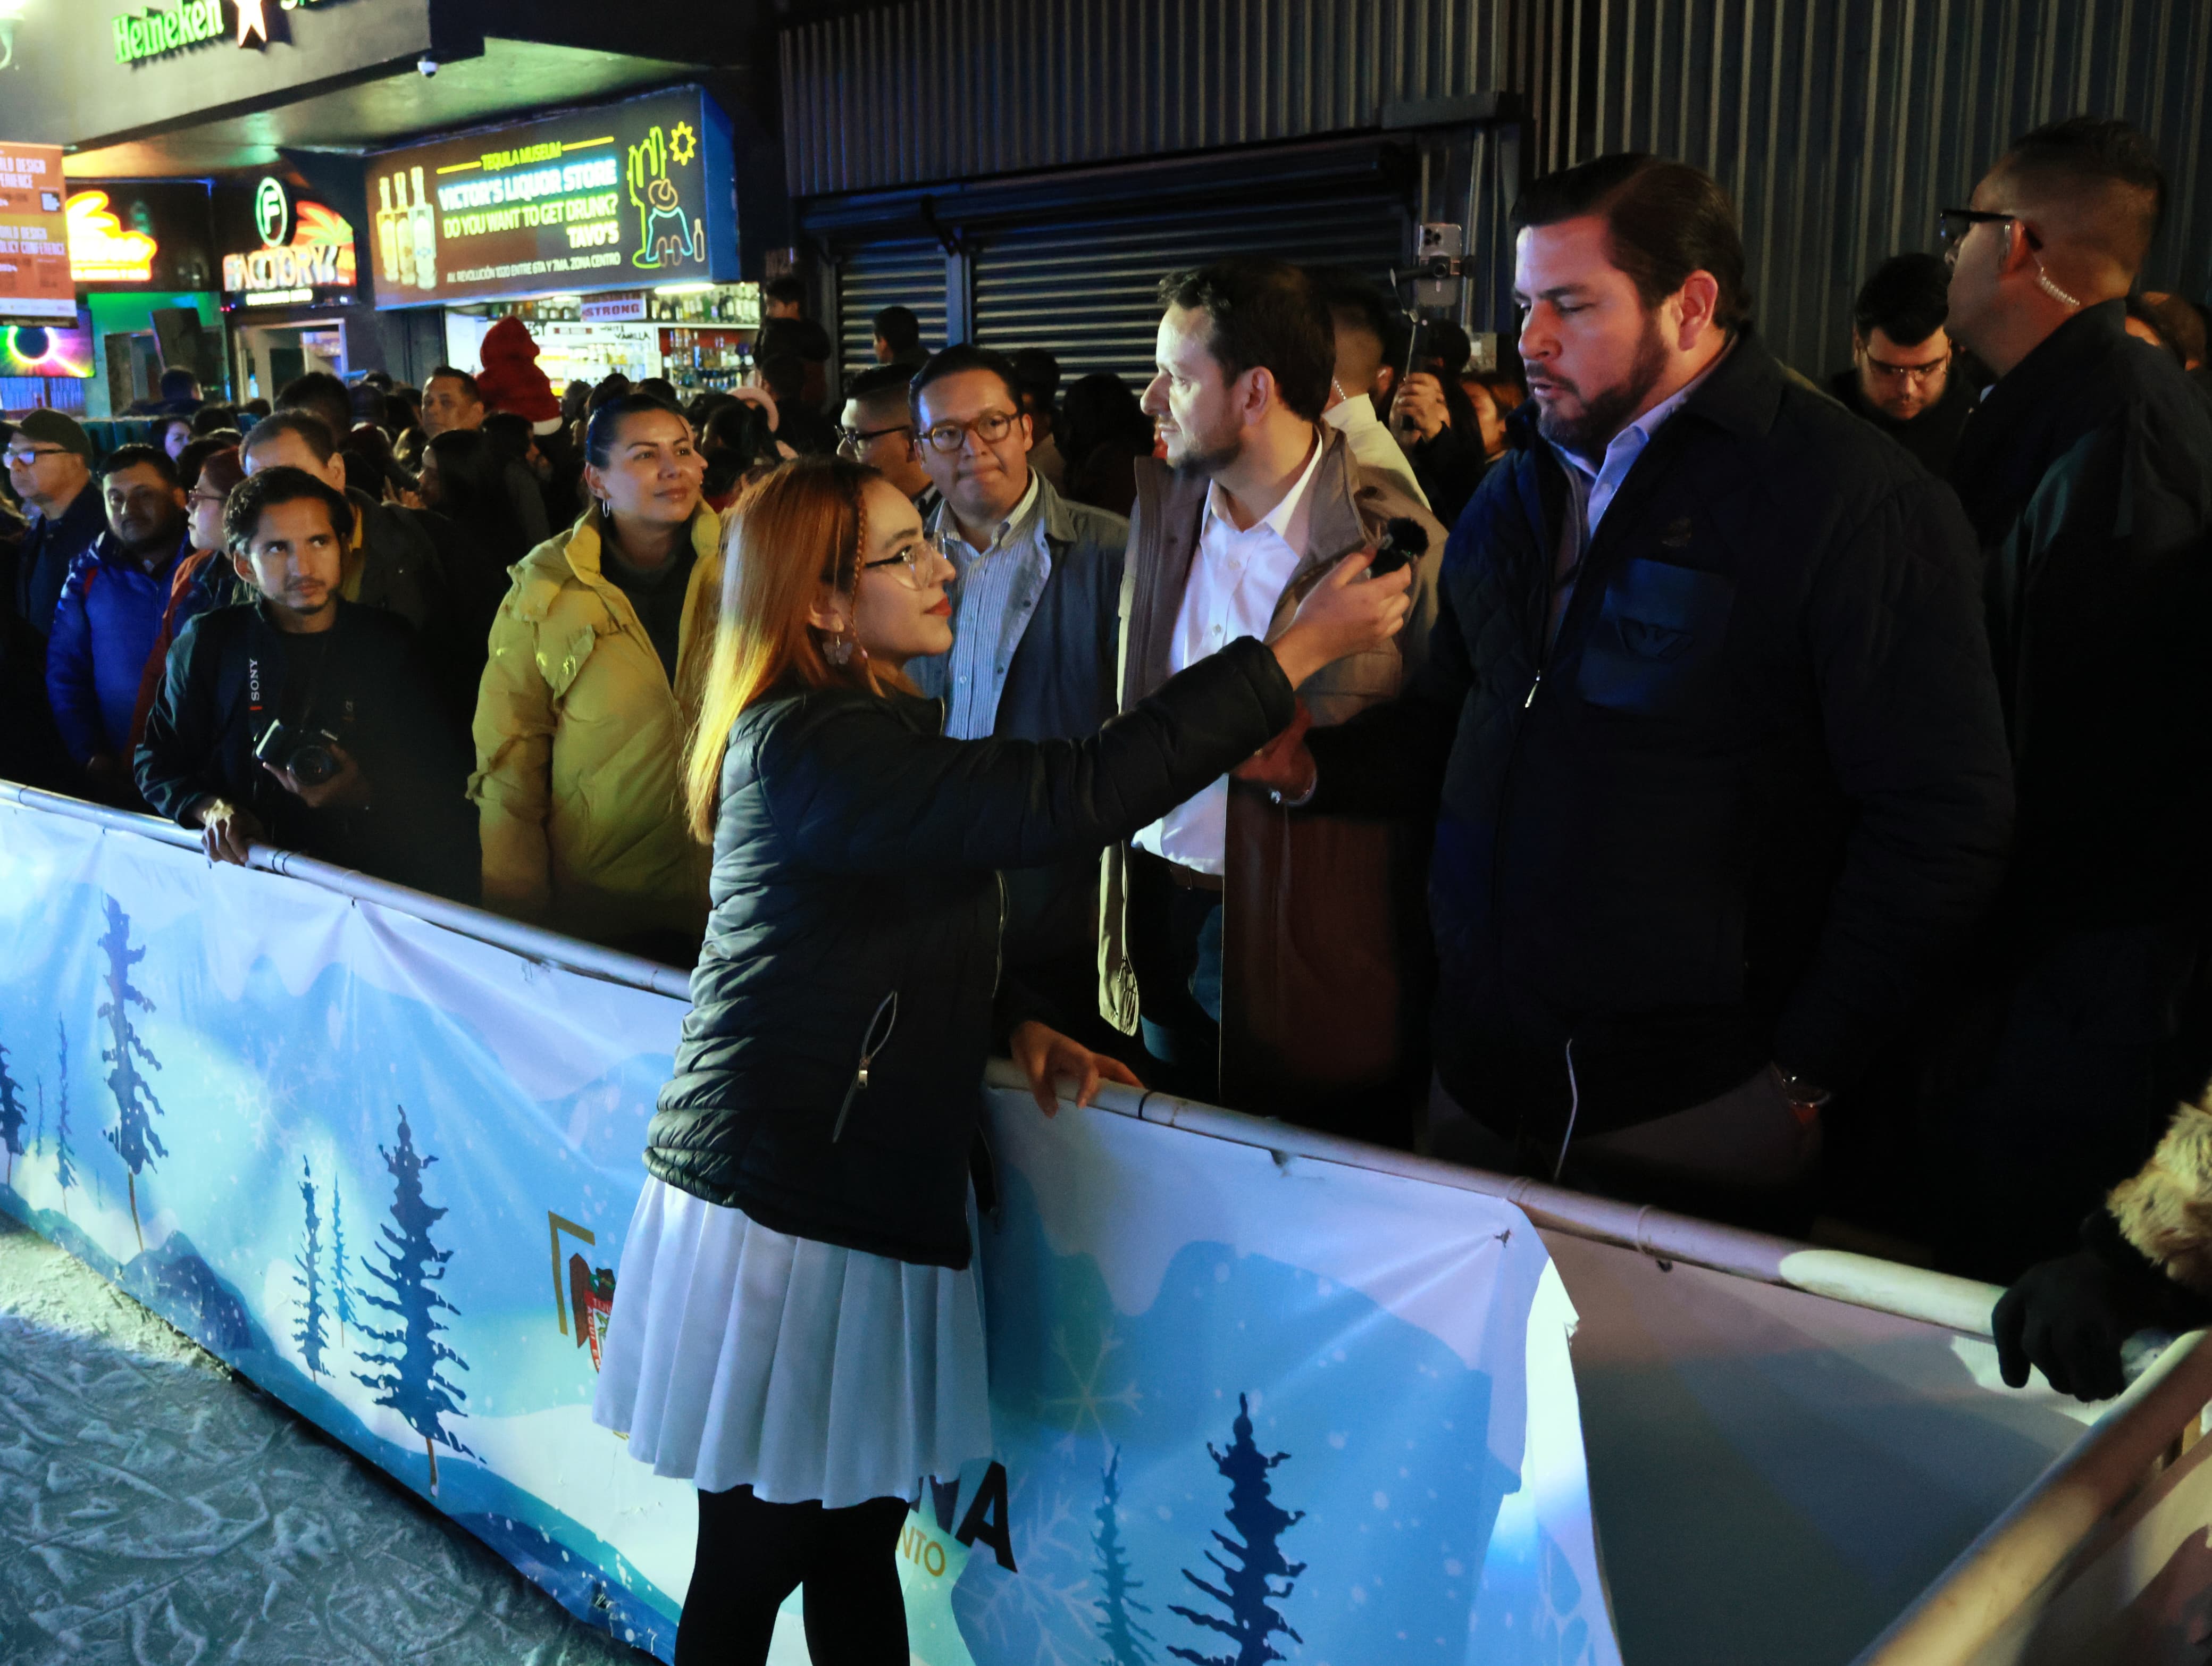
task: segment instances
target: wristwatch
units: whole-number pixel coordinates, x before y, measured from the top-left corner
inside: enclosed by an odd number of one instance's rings
[[[1301,807],[1311,801],[1318,787],[1318,765],[1316,762],[1304,787],[1294,794],[1287,793],[1280,788],[1269,788],[1269,799],[1276,807],[1287,808]]]

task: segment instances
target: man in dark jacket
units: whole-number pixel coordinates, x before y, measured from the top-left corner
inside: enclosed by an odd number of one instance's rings
[[[305,471],[278,467],[249,477],[226,505],[225,538],[235,570],[258,592],[258,600],[201,615],[178,638],[135,762],[139,788],[154,812],[200,832],[210,859],[244,862],[250,842],[263,842],[470,902],[479,866],[471,811],[463,793],[471,756],[459,729],[440,711],[414,635],[393,614],[342,600],[341,586],[354,509],[342,492]]]
[[[1944,216],[1954,264],[1949,315],[1960,340],[1999,376],[1967,426],[1951,475],[1985,556],[1989,628],[2020,791],[2017,843],[1974,1012],[1942,1103],[1960,1109],[1956,1260],[1985,1277],[2008,1278],[2031,1260],[2063,1250],[2100,1192],[2137,1167],[2179,1100],[2197,1097],[2212,1066],[2203,1036],[2207,816],[2212,810],[2212,711],[2202,660],[2212,624],[2212,416],[2171,356],[2125,335],[2123,308],[2157,224],[2163,181],[2148,143],[2124,124],[2078,118],[2028,133],[1978,185],[1970,209]]]
[[[186,497],[167,453],[150,446],[125,446],[108,456],[100,488],[110,523],[108,532],[73,564],[64,588],[47,646],[47,695],[66,751],[81,775],[77,788],[101,800],[137,806],[131,771],[138,693],[170,598],[176,562],[190,551]],[[191,597],[186,617],[209,605],[214,593],[203,588]]]
[[[83,429],[60,411],[33,410],[16,426],[4,449],[11,487],[29,514],[29,526],[15,550],[0,605],[0,694],[10,715],[0,727],[0,775],[43,787],[66,787],[72,770],[53,723],[45,690],[46,647],[64,581],[72,565],[106,530],[102,504],[91,477],[92,445]]]
[[[1064,500],[1030,461],[1031,429],[1009,359],[987,349],[961,344],[932,356],[913,380],[914,430],[921,435],[921,462],[941,499],[927,526],[957,575],[950,588],[956,642],[948,654],[908,665],[921,691],[946,700],[945,733],[954,739],[1074,739],[1094,733],[1115,714],[1114,661],[1127,522],[1103,510]],[[1051,867],[1007,873],[1006,960],[1054,1010],[1054,1027],[1094,1048],[1109,1048],[1118,1037],[1097,1016],[1096,1000],[1097,856],[1089,854]]]
[[[1311,759],[1276,746],[1251,771],[1322,811],[1438,805],[1430,896],[1440,977],[1432,1042],[1443,1105],[1431,1128],[1439,1151],[1714,1212],[1786,1217],[1820,1151],[1823,1102],[1851,1088],[1964,945],[1998,885],[2011,808],[2001,719],[1978,611],[1971,536],[1948,490],[1774,360],[1749,328],[1740,237],[1726,193],[1694,168],[1636,155],[1607,156],[1539,181],[1521,198],[1516,284],[1533,404],[1513,418],[1513,448],[1485,480],[1449,543],[1428,666],[1406,698],[1310,739]]]
[[[1903,447],[1939,478],[1945,474],[1976,398],[1970,366],[1960,363],[1955,344],[1946,330],[1948,273],[1939,257],[1915,252],[1895,255],[1882,264],[1859,291],[1853,306],[1852,367],[1830,378],[1828,390],[1850,410]]]

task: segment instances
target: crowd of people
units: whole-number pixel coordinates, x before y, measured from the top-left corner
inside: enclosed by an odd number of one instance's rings
[[[2005,1372],[2105,1394],[2135,1324],[2212,1309],[2212,984],[2200,834],[2212,805],[2212,696],[2192,657],[2212,629],[2212,403],[2202,307],[2138,288],[2166,189],[2157,158],[2126,125],[2078,117],[2021,137],[1932,231],[1942,251],[1887,259],[1857,294],[1845,367],[1822,387],[1777,361],[1758,332],[1734,204],[1698,169],[1635,154],[1601,157],[1534,182],[1515,208],[1517,331],[1491,368],[1449,321],[1411,319],[1358,273],[1230,257],[1163,281],[1153,378],[1062,377],[1048,351],[926,344],[909,308],[875,316],[875,359],[829,405],[830,343],[795,283],[771,285],[751,387],[682,404],[665,382],[550,388],[520,322],[494,327],[476,374],[441,367],[414,389],[306,375],[264,410],[204,407],[99,460],[76,423],[37,411],[9,430],[0,775],[175,819],[226,860],[266,842],[697,970],[676,1071],[655,1116],[597,1410],[642,1459],[699,1484],[702,1558],[678,1657],[762,1658],[775,1604],[812,1571],[843,1568],[806,1620],[836,1658],[900,1657],[893,1499],[989,1450],[969,1222],[981,1061],[1009,1050],[1049,1113],[1054,1078],[1129,1081],[1493,1168],[1792,1232],[1838,1213],[2013,1289],[1997,1315]]]

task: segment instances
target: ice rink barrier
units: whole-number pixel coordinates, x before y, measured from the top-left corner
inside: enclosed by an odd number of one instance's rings
[[[1158,1660],[1172,1645],[1217,1653],[1261,1634],[1297,1662],[2142,1660],[2142,1639],[2185,1631],[2206,1586],[2208,1495],[2190,1440],[2212,1389],[2212,1353],[2184,1338],[2107,1409],[1996,1384],[1987,1287],[1869,1257],[1779,1241],[1120,1088],[1047,1122],[1002,1062],[991,1067],[988,1124],[1006,1195],[981,1231],[999,1461],[920,1493],[900,1554],[920,1661]],[[210,866],[175,825],[0,784],[0,1062],[39,1113],[7,1136],[6,1206],[483,1537],[580,1617],[665,1657],[689,1566],[689,1489],[634,1462],[587,1413],[644,1133],[686,1000],[683,973],[292,855],[256,848],[252,872]],[[1229,1563],[1301,1564],[1256,1604],[1224,1601]],[[75,1116],[70,1187],[58,1183],[55,1088]],[[794,1610],[775,1658],[805,1659]],[[1231,1515],[1232,1486],[1274,1508]]]

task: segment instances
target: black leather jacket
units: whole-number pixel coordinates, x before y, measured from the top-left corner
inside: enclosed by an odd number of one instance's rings
[[[999,991],[1003,887],[994,870],[1049,863],[1132,835],[1249,755],[1291,720],[1293,695],[1271,652],[1247,638],[1174,678],[1154,696],[1085,740],[954,742],[940,737],[938,702],[849,690],[793,690],[756,702],[733,725],[725,762],[711,888],[713,910],[674,1067],[648,1132],[647,1170],[668,1183],[780,1231],[915,1263],[965,1267],[971,1251],[965,1224],[968,1156],[977,1128],[982,1067],[994,1036],[1025,1014],[1018,991]]]

